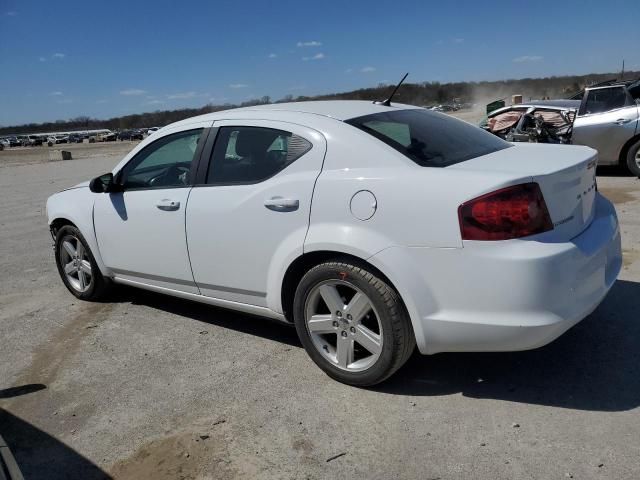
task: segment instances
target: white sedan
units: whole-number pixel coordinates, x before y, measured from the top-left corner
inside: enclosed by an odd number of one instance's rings
[[[439,113],[405,105],[386,106],[362,101],[328,101],[260,106],[213,113],[166,126],[138,145],[111,172],[49,197],[47,204],[48,219],[55,244],[57,268],[69,292],[84,300],[95,300],[106,295],[114,282],[293,323],[312,360],[334,379],[363,387],[383,381],[399,368],[417,347],[421,353],[524,350],[539,347],[553,340],[593,311],[604,298],[621,269],[620,230],[613,205],[597,192],[595,172],[597,152],[587,147],[526,144],[513,145],[480,129]]]

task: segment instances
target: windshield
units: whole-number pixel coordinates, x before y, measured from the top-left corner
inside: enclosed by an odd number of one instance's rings
[[[398,110],[374,114],[347,120],[347,123],[372,135],[400,152],[421,166],[430,167],[445,167],[510,147],[510,144],[478,127],[442,114],[420,109]]]

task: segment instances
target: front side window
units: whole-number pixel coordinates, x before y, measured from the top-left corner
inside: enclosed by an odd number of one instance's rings
[[[347,123],[366,132],[402,153],[420,166],[431,167],[445,167],[510,147],[511,145],[498,137],[479,128],[442,114],[420,109],[396,110],[373,114],[348,120]]]
[[[600,113],[615,109],[621,108],[626,105],[627,95],[624,87],[614,87],[612,88],[608,88],[592,90],[589,91],[584,108],[583,114],[593,114]]]
[[[244,184],[260,182],[278,173],[311,149],[312,145],[305,139],[290,132],[275,129],[245,126],[247,127],[221,127],[215,143],[207,176],[207,184]]]
[[[197,129],[177,133],[158,139],[136,155],[121,171],[119,181],[126,189],[182,187],[190,184],[191,174],[191,167],[203,129]]]

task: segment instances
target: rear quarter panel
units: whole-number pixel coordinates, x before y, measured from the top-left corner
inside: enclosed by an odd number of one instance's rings
[[[392,148],[355,128],[345,127],[354,130],[329,138],[323,170],[317,181],[312,205],[309,231],[305,243],[305,252],[320,250],[336,250],[366,258],[385,248],[396,245],[453,248],[462,248],[457,209],[461,203],[491,190],[516,183],[529,177],[514,173],[484,172],[480,170],[467,171],[459,169],[421,167]],[[376,212],[369,220],[360,220],[351,213],[350,202],[355,193],[366,189],[376,196]]]

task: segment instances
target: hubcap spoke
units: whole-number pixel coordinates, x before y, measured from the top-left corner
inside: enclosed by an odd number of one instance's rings
[[[71,242],[64,240],[62,246],[63,244],[63,247],[70,257],[71,255],[72,259],[76,254],[76,250],[72,244],[71,243]]]
[[[82,271],[78,271],[78,277],[80,289],[82,290],[85,288],[86,284],[86,280],[85,275]]]
[[[339,366],[343,368],[347,368],[350,363],[353,363],[354,349],[353,340],[347,337],[338,336],[337,344],[336,359]]]
[[[81,240],[75,240],[77,241],[76,254],[79,259],[82,259],[84,256],[84,247],[80,241]]]
[[[320,287],[320,294],[323,300],[331,312],[343,311],[344,307],[344,303],[335,286],[326,284]]]
[[[371,304],[369,300],[366,295],[358,291],[353,297],[349,303],[346,308],[346,313],[351,315],[353,321],[358,322],[372,309]]]
[[[88,275],[90,275],[92,274],[90,262],[86,260],[82,260],[80,263],[80,270],[84,273]]]
[[[363,325],[358,325],[356,328],[356,332],[354,336],[354,340],[371,353],[376,355],[381,352],[381,347],[380,336],[376,334],[368,328]]]
[[[64,268],[65,273],[68,275],[75,272],[76,270],[76,266],[75,266],[73,261],[68,263],[67,263]]]
[[[310,331],[316,333],[320,334],[331,333],[335,333],[337,329],[333,324],[333,316],[330,314],[316,314],[311,317],[308,322],[308,327]]]

